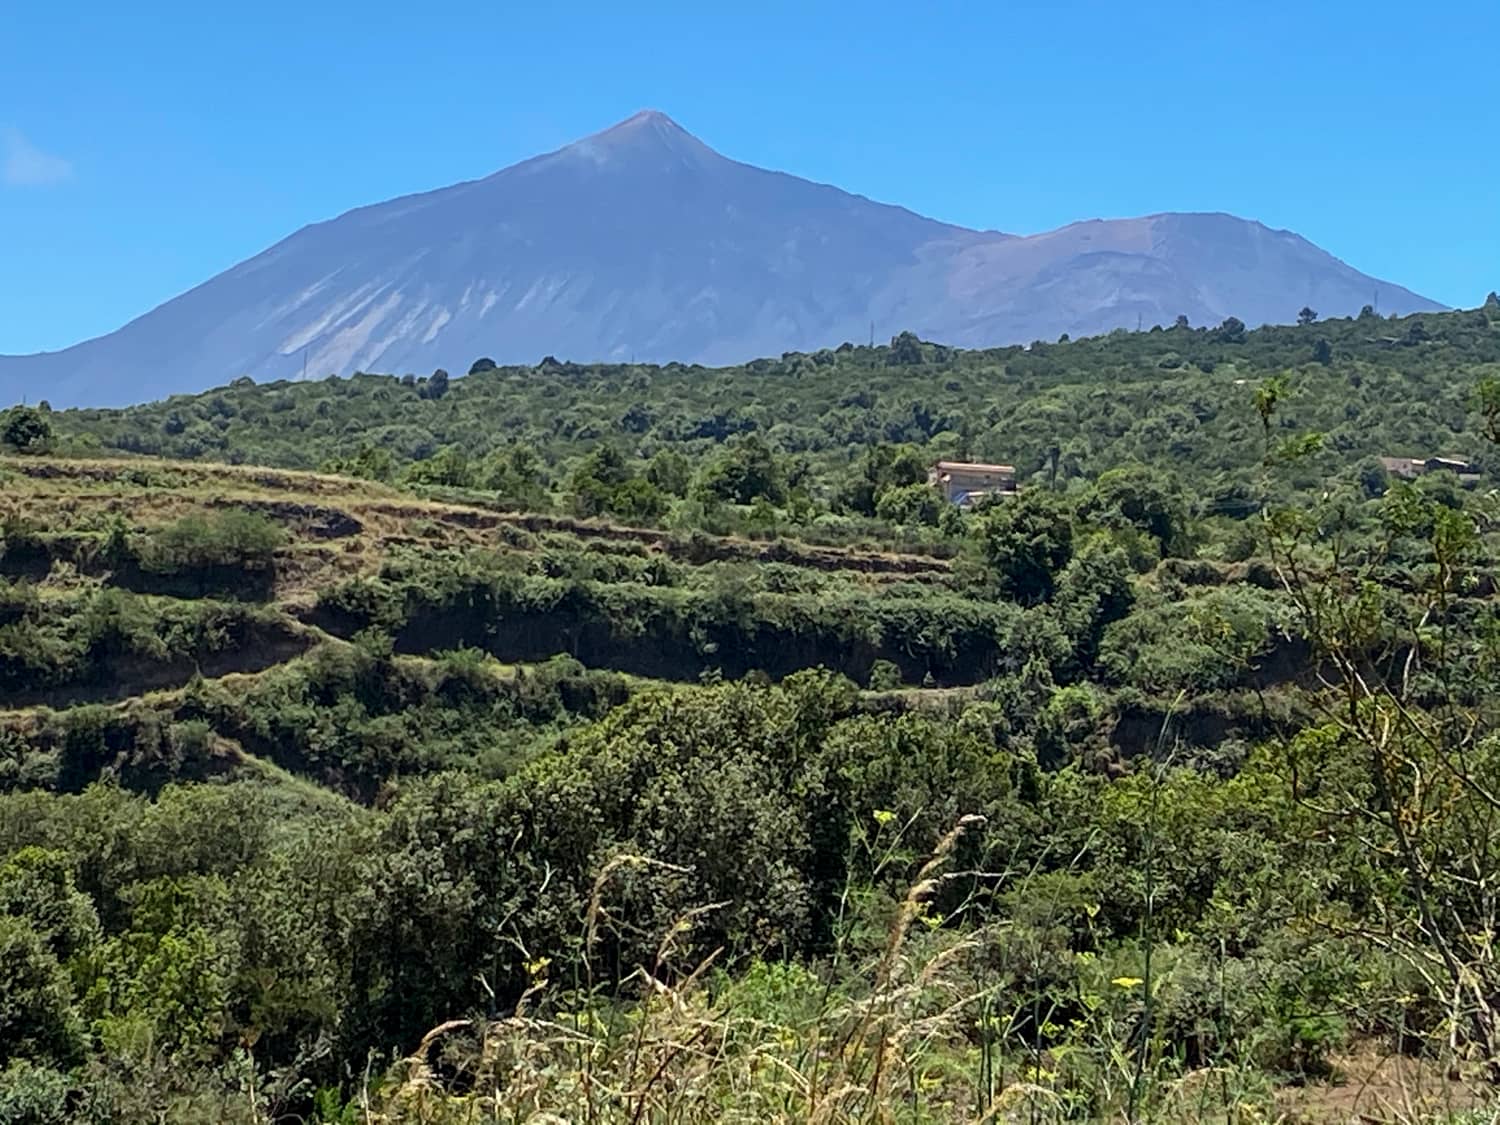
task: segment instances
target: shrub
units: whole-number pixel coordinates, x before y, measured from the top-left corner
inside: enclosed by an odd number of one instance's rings
[[[887,659],[877,659],[872,665],[868,680],[868,685],[871,690],[880,691],[899,690],[903,685],[901,671],[898,665]]]
[[[14,1059],[0,1073],[0,1121],[9,1125],[63,1125],[71,1119],[68,1103],[72,1083],[66,1074],[24,1059]]]
[[[191,514],[154,533],[139,552],[144,568],[163,573],[175,573],[211,567],[242,566],[249,568],[269,568],[276,550],[284,544],[285,536],[279,525],[260,513],[234,508],[205,516]]]
[[[74,1008],[68,976],[27,918],[0,916],[0,1056],[11,1058],[24,1055],[67,1064],[75,1060],[84,1048],[84,1034],[81,1020]]]

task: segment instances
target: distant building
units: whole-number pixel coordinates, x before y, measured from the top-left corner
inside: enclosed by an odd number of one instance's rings
[[[937,487],[947,502],[966,508],[984,499],[1015,494],[1017,490],[1014,467],[1007,465],[938,461],[929,472],[929,483]]]
[[[1480,481],[1480,471],[1478,467],[1462,458],[1451,456],[1434,456],[1425,458],[1380,457],[1381,464],[1389,474],[1407,479],[1412,479],[1433,471],[1444,471],[1454,473],[1462,485],[1471,486]]]

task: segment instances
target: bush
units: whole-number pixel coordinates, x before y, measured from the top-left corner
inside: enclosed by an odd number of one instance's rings
[[[890,660],[878,659],[872,664],[867,684],[872,691],[888,691],[897,690],[904,686],[899,666]]]
[[[1150,692],[1168,693],[1183,689],[1206,691],[1233,687],[1249,676],[1254,661],[1266,652],[1287,610],[1272,596],[1248,586],[1210,588],[1184,601],[1159,601],[1107,626],[1099,647],[1099,664],[1106,677]]]
[[[465,451],[457,446],[446,446],[429,458],[416,462],[408,467],[404,479],[410,484],[464,488],[473,488],[476,483],[476,473]]]
[[[68,1099],[73,1084],[66,1074],[24,1059],[14,1059],[0,1074],[0,1125],[63,1125],[70,1120]]]
[[[29,1056],[66,1065],[78,1059],[84,1045],[84,1027],[73,1005],[69,977],[27,919],[0,916],[0,1057]]]
[[[146,569],[162,573],[175,573],[212,567],[240,566],[253,569],[269,568],[275,552],[284,544],[285,535],[281,527],[262,514],[242,509],[229,509],[207,516],[191,514],[154,533],[139,552],[142,564]]]

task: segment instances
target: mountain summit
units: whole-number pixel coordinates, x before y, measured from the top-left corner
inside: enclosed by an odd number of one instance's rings
[[[603,147],[645,149],[715,155],[709,148],[662,111],[645,109],[607,129],[568,146],[564,151]]]
[[[477,180],[357,209],[309,227],[109,334],[55,353],[0,358],[0,399],[48,397],[54,404],[115,405],[200,389],[246,374],[260,380],[361,370],[426,373],[439,366],[462,371],[480,354],[505,362],[532,362],[546,353],[573,360],[729,362],[865,338],[872,323],[883,337],[907,329],[950,344],[980,346],[1170,322],[1181,313],[1200,325],[1234,315],[1250,324],[1291,321],[1305,304],[1327,315],[1348,315],[1375,298],[1384,313],[1437,309],[1436,303],[1356,271],[1296,235],[1223,214],[1177,214],[1079,223],[1029,238],[960,228],[793,176],[741,164],[719,154],[658,111],[644,110],[597,134]]]

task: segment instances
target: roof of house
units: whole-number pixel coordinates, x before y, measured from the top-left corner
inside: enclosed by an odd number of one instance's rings
[[[1439,466],[1463,473],[1472,471],[1472,464],[1464,458],[1453,456],[1432,456],[1424,458],[1396,457],[1383,456],[1378,459],[1387,471],[1399,473],[1409,473],[1425,469],[1431,466]]]
[[[1015,472],[1014,466],[997,464],[958,462],[954,461],[938,461],[934,467],[937,472],[957,472],[1001,474],[1011,474]]]

